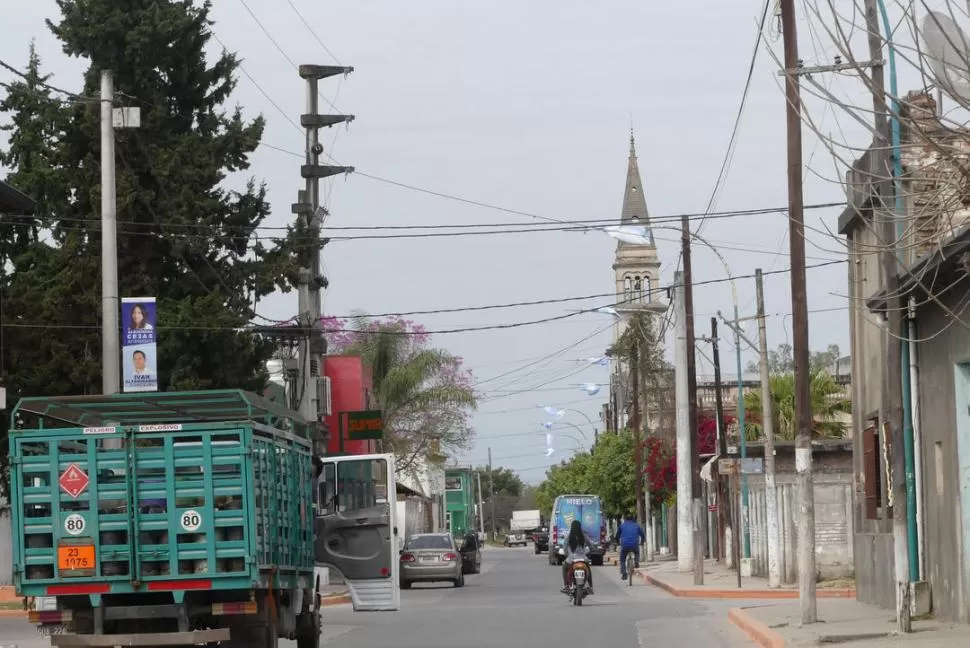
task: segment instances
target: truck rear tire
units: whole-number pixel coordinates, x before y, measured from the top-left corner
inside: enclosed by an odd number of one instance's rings
[[[320,633],[321,629],[320,622],[320,610],[319,608],[300,616],[300,628],[298,632],[296,643],[298,648],[319,648],[320,644]]]

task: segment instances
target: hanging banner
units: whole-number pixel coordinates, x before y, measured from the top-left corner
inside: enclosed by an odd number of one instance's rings
[[[121,343],[123,375],[124,380],[123,392],[158,392],[157,356],[156,351],[156,302],[154,296],[142,298],[122,298],[121,309],[122,336]]]

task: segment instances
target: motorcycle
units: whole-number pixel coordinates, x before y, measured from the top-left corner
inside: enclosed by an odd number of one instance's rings
[[[577,559],[569,566],[569,587],[567,591],[567,595],[575,606],[581,606],[585,597],[589,595],[590,591],[589,579],[590,573],[590,565],[587,559]]]

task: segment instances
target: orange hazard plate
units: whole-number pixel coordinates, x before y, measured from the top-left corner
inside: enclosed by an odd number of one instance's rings
[[[58,569],[61,571],[70,571],[91,570],[95,569],[96,563],[95,547],[92,545],[68,545],[64,546],[59,546],[57,554],[58,562]]]

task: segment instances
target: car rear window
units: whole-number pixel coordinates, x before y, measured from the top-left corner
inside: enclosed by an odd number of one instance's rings
[[[410,539],[406,545],[407,549],[451,549],[451,538],[447,536],[418,536]]]

